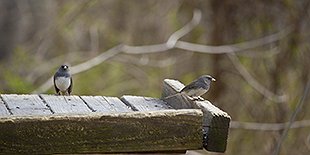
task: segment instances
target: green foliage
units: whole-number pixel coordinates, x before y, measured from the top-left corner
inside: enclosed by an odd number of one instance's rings
[[[16,72],[7,71],[3,73],[4,77],[4,80],[6,84],[9,89],[6,93],[18,93],[16,94],[23,93],[29,93],[29,90],[34,89],[33,85],[25,80],[23,77],[17,74],[16,73]]]

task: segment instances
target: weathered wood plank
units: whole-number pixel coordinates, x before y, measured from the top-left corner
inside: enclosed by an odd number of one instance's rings
[[[9,112],[1,98],[0,99],[0,117],[3,116],[9,116],[10,114],[10,112]]]
[[[126,96],[122,96],[121,99],[122,101],[133,109],[137,111],[147,111],[158,110],[171,109],[173,108],[169,106],[162,100],[158,99],[149,97],[133,96],[125,95]]]
[[[81,153],[95,153],[134,152],[152,152],[177,150],[202,149],[202,114],[201,110],[188,109],[182,110],[165,110],[146,112],[116,113],[95,113],[75,115],[54,115],[38,117],[10,117],[4,118],[0,117],[0,152],[4,154],[28,154]]]
[[[118,111],[121,112],[131,112],[134,110],[119,99],[120,98],[114,97],[104,97],[110,104],[112,106]]]
[[[203,124],[204,128],[204,146],[208,151],[221,152],[225,152],[227,143],[229,125],[230,121],[230,116],[225,112],[213,105],[207,100],[203,101],[192,101],[184,95],[176,94],[185,86],[177,80],[165,79],[164,81],[163,88],[162,99],[166,101],[168,104],[177,109],[198,108],[202,110],[204,114]]]
[[[2,94],[1,97],[3,100],[7,105],[12,114],[16,116],[33,115],[49,115],[53,113],[50,110],[44,103],[40,98],[38,95],[27,95],[7,94]]]
[[[80,96],[88,105],[90,108],[96,112],[129,112],[133,111],[133,110],[122,102],[116,97],[112,97],[94,96]]]
[[[164,81],[162,95],[162,99],[168,103],[171,106],[177,109],[184,109],[195,108],[195,104],[191,101],[184,95],[180,93],[179,92],[185,87],[181,82],[174,80],[169,79],[165,79]]]
[[[92,112],[91,110],[84,102],[79,96],[72,95],[68,96],[64,96],[46,95],[40,95],[42,98],[55,114],[63,114],[61,113],[70,114],[82,114]]]

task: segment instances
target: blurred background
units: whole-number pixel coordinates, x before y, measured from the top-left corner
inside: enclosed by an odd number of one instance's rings
[[[39,88],[49,80],[61,64],[66,63],[75,66],[95,58],[106,51],[120,44],[139,46],[165,43],[171,35],[192,20],[193,13],[195,9],[201,10],[201,20],[195,27],[179,40],[186,42],[212,46],[216,54],[208,52],[197,52],[193,49],[172,48],[157,52],[148,53],[142,50],[141,54],[119,53],[100,63],[82,71],[75,67],[73,94],[78,95],[90,95],[121,96],[125,94],[156,97],[160,97],[163,79],[168,78],[177,79],[187,84],[201,75],[208,74],[213,76],[218,80],[212,86],[209,92],[204,97],[223,110],[229,113],[235,123],[231,126],[226,154],[251,155],[273,154],[284,128],[259,128],[265,123],[271,123],[277,125],[288,122],[302,96],[306,97],[302,109],[298,113],[295,120],[309,125],[296,124],[296,128],[290,129],[282,145],[280,154],[284,155],[299,154],[310,154],[310,125],[309,98],[304,92],[306,84],[309,79],[310,55],[310,0],[237,0],[233,1],[229,0],[168,0],[146,0],[142,1],[102,0],[95,1],[79,0],[0,0],[0,93],[54,93],[53,88],[48,86],[45,90]],[[241,122],[248,122],[257,123],[249,129],[237,125]],[[193,154],[217,154],[205,151],[193,152]],[[231,48],[234,53],[226,51]]]

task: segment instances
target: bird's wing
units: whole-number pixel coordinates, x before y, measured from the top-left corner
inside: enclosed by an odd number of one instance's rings
[[[56,85],[55,81],[56,79],[54,74],[53,81],[54,79],[54,87],[57,95],[59,92],[59,90]]]
[[[192,89],[195,88],[196,81],[194,81],[192,82],[183,88],[180,92],[184,92]]]
[[[70,95],[72,91],[73,83],[72,77],[70,77],[70,85],[68,89],[68,94]]]

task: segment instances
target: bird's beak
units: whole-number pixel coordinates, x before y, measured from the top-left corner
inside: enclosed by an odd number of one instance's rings
[[[212,78],[212,81],[215,82],[217,80],[214,78]]]

